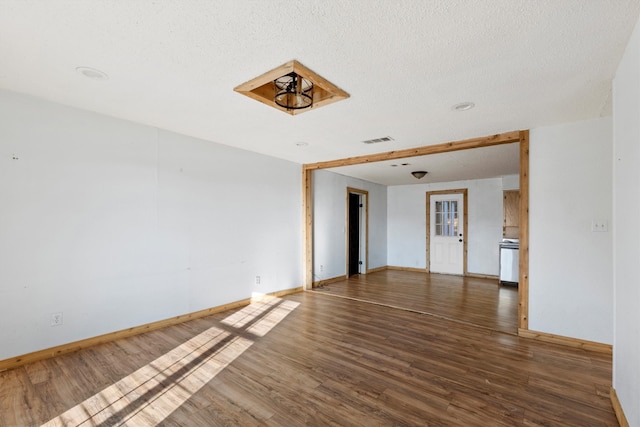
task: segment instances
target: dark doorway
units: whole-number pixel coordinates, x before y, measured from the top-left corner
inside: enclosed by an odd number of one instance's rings
[[[356,275],[360,273],[360,261],[359,257],[360,251],[360,244],[359,240],[360,236],[360,220],[361,198],[360,194],[349,193],[349,197],[348,244],[348,276]]]

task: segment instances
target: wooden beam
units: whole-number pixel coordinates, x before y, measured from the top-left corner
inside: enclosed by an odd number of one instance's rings
[[[520,131],[511,132],[470,139],[450,142],[420,147],[361,156],[309,164],[303,165],[304,169],[311,170],[322,169],[368,163],[427,155],[478,148],[511,143],[520,141]]]
[[[304,223],[304,245],[305,249],[304,278],[304,284],[303,286],[305,290],[311,290],[313,286],[313,203],[312,180],[312,171],[310,170],[302,169],[303,179],[303,201]]]
[[[520,137],[520,186],[519,251],[519,304],[518,309],[519,323],[519,328],[524,329],[528,329],[529,299],[529,130],[519,131]]]

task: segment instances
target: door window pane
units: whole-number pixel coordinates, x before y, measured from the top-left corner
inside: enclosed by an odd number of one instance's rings
[[[451,200],[449,201],[435,201],[435,233],[439,236],[458,236],[458,204],[456,200]]]

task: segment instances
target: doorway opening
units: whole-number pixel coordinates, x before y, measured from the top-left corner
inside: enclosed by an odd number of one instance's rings
[[[353,165],[390,160],[479,148],[503,144],[518,143],[520,151],[520,186],[519,233],[520,249],[518,299],[518,330],[527,331],[529,323],[528,317],[529,311],[529,130],[520,130],[465,140],[456,141],[402,150],[393,151],[303,165],[303,208],[305,221],[304,230],[305,259],[304,290],[311,290],[313,285],[313,208],[312,176],[314,170]]]
[[[359,274],[366,274],[368,267],[368,191],[352,188],[347,188],[347,193],[346,256],[346,276],[349,277]]]

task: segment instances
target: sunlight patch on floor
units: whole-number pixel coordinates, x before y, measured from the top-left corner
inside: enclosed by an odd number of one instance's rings
[[[185,402],[253,344],[252,339],[237,335],[215,326],[194,337],[143,367],[46,423],[42,427],[94,426],[101,425],[130,426],[156,426]],[[249,305],[225,318],[221,323],[258,337],[264,336],[298,306],[297,302],[283,300],[279,298],[265,296],[257,299]]]

